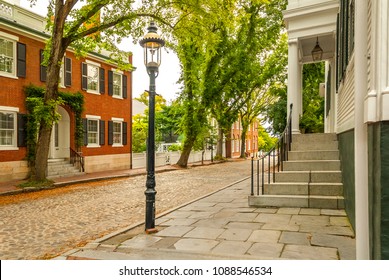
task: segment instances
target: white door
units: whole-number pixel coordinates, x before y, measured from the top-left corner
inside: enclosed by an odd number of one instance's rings
[[[62,158],[69,158],[70,152],[69,150],[70,146],[70,119],[69,115],[65,109],[59,106],[58,105],[57,111],[61,116],[60,120],[55,124],[53,125],[53,129],[51,138],[49,158],[53,159]]]

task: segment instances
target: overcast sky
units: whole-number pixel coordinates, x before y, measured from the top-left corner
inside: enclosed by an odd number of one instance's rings
[[[159,75],[156,80],[156,92],[164,97],[168,101],[175,99],[180,88],[176,81],[179,79],[180,71],[178,58],[176,56],[172,51],[166,52],[168,51],[162,48],[162,60],[160,68]],[[148,90],[149,86],[149,78],[144,65],[143,58],[143,48],[139,45],[133,45],[130,39],[124,39],[122,43],[119,47],[125,51],[131,51],[133,54],[133,65],[138,69],[133,72],[133,97],[136,97],[143,93],[144,90]],[[46,16],[47,0],[37,0],[37,5],[31,8],[29,0],[20,0],[21,6],[43,16]]]

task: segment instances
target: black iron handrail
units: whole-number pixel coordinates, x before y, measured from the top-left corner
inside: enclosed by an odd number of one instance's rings
[[[80,172],[84,172],[84,157],[81,152],[78,152],[70,148],[70,163],[74,165],[73,166],[77,167],[80,171]]]
[[[259,195],[259,194],[264,195],[265,176],[266,177],[269,185],[271,181],[271,171],[273,174],[273,183],[275,182],[276,162],[277,157],[277,172],[283,171],[283,161],[288,161],[288,153],[291,149],[292,137],[292,114],[293,104],[290,104],[290,110],[289,115],[286,126],[282,134],[278,139],[276,143],[265,155],[257,156],[253,156],[251,159],[251,195],[254,195],[255,183],[255,175],[256,175],[256,194]],[[265,170],[265,161],[266,157],[268,159],[267,164],[267,170]],[[257,162],[256,174],[255,173],[254,162]],[[273,160],[273,168],[271,168],[271,160]],[[267,177],[265,172],[267,171]],[[261,185],[260,182],[260,178],[261,180]]]

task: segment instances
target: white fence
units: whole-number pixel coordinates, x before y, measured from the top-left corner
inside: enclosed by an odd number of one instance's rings
[[[155,166],[162,166],[172,164],[176,164],[180,156],[181,152],[177,151],[173,152],[156,153]],[[146,153],[135,153],[133,154],[132,163],[132,168],[136,169],[137,168],[145,168],[146,166]],[[194,152],[192,151],[189,158],[188,163],[201,162],[202,160],[202,153],[204,152],[200,151]],[[207,160],[211,160],[211,151],[207,149],[204,153],[204,161]],[[214,149],[213,154],[214,157],[216,153]]]

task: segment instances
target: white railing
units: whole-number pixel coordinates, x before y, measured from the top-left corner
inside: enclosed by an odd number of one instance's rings
[[[181,152],[177,151],[173,152],[157,153],[156,154],[155,166],[162,166],[167,165],[174,164],[178,161]],[[207,161],[211,160],[211,152],[212,151],[208,150],[204,152],[204,158],[203,156],[203,152],[201,151],[195,152],[191,152],[188,162],[189,163],[201,162],[202,160]],[[132,167],[133,169],[140,168],[145,168],[146,166],[146,153],[135,153],[133,154],[132,163]]]
[[[13,19],[13,7],[12,5],[2,1],[0,1],[0,15],[9,18]]]
[[[45,32],[46,22],[45,17],[44,17],[33,12],[20,6],[16,5],[0,0],[0,16],[8,19],[14,22],[25,26],[31,29],[34,29],[41,32]]]

